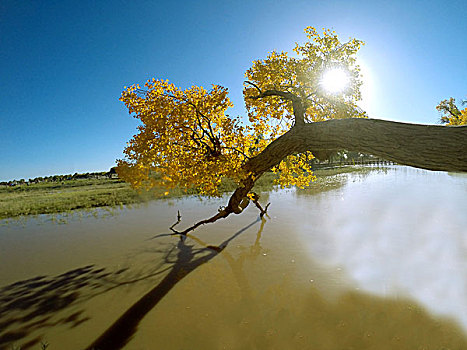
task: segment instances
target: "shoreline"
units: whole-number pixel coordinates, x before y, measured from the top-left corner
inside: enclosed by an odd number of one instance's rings
[[[186,192],[179,188],[168,190],[159,186],[148,191],[140,191],[133,189],[126,183],[119,179],[84,179],[82,180],[69,180],[27,185],[20,185],[10,188],[0,188],[0,220],[18,219],[32,217],[45,214],[67,214],[82,210],[87,211],[106,208],[112,209],[134,204],[145,203],[150,201],[162,199],[181,198],[192,195],[198,195],[197,190],[190,190]],[[349,166],[318,169],[313,172],[317,178],[314,182],[310,184],[309,188],[334,187],[341,181],[329,181],[332,176],[354,172],[369,171],[381,167]],[[265,173],[257,182],[254,188],[257,192],[268,192],[275,188],[274,180],[277,176],[272,173]],[[236,188],[235,182],[226,180],[222,184],[220,188],[220,196],[232,191]]]

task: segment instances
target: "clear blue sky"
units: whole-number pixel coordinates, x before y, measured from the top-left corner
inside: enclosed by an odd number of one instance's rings
[[[58,174],[108,170],[122,154],[125,144],[136,132],[137,124],[118,99],[124,86],[143,82],[152,77],[168,79],[180,86],[220,84],[229,88],[231,98],[236,105],[234,115],[243,114],[242,87],[243,75],[254,59],[262,58],[273,49],[290,51],[295,41],[304,41],[303,28],[309,25],[335,29],[344,41],[351,36],[367,42],[359,56],[366,72],[365,107],[370,117],[427,124],[437,123],[438,115],[435,107],[440,100],[450,97],[465,98],[467,93],[467,4],[466,0],[448,1],[299,1],[132,1],[0,0],[0,181]]]

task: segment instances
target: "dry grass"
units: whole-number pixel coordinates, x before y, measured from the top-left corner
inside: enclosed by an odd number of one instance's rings
[[[137,191],[131,188],[128,184],[117,179],[82,179],[80,180],[69,180],[57,183],[42,183],[9,187],[0,187],[0,219],[13,218],[27,215],[50,214],[67,212],[79,209],[90,209],[100,207],[116,207],[135,203],[139,203],[162,198],[168,198],[181,197],[185,195],[197,195],[195,190],[187,193],[180,189],[176,188],[169,191],[168,195],[164,195],[166,188],[155,188],[149,191]],[[310,190],[322,190],[328,187],[333,188],[343,182],[343,178],[335,175],[364,170],[364,168],[348,167],[340,168],[316,170],[317,181],[310,186]],[[258,192],[265,192],[273,189],[276,176],[271,173],[266,173],[257,181],[254,190]],[[232,192],[235,188],[235,182],[227,180],[223,182],[220,189],[221,193]]]

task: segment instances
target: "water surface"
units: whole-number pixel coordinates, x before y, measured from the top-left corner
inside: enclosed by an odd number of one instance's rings
[[[355,173],[346,175],[345,185],[325,191],[307,191],[283,190],[264,195],[262,200],[272,202],[267,219],[261,221],[255,208],[249,207],[245,213],[201,228],[184,241],[169,235],[168,228],[175,220],[178,209],[182,215],[182,226],[211,215],[226,199],[200,201],[196,198],[168,201],[156,201],[144,206],[116,211],[115,215],[104,217],[71,217],[64,226],[40,218],[0,227],[0,349],[20,345],[25,349],[39,349],[41,340],[50,343],[50,348],[84,349],[94,343],[103,348],[113,339],[110,348],[145,349],[467,349],[467,176],[425,171],[403,167],[394,167],[363,174]]]

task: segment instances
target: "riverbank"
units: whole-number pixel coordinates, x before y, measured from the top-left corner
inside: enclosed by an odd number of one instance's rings
[[[53,214],[72,211],[79,209],[90,209],[102,207],[116,207],[130,204],[141,203],[162,198],[176,198],[188,195],[197,195],[198,193],[194,190],[186,192],[179,188],[172,189],[167,192],[166,188],[157,187],[149,191],[138,191],[133,189],[126,183],[119,179],[73,179],[59,182],[48,182],[33,184],[26,184],[0,188],[0,219],[15,218],[28,215]],[[333,188],[341,182],[337,179],[336,175],[353,172],[368,171],[372,168],[349,167],[337,167],[326,169],[319,169],[315,171],[317,180],[311,184],[310,189],[321,190],[325,187]],[[276,177],[274,173],[266,173],[257,181],[254,190],[258,192],[272,191]],[[223,181],[221,188],[221,194],[233,191],[236,187],[234,181]]]

